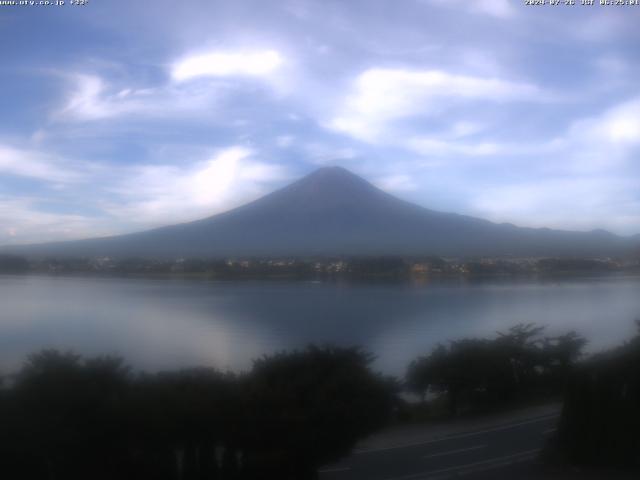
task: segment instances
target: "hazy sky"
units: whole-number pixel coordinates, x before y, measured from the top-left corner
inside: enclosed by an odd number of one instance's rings
[[[387,191],[430,208],[463,213],[524,225],[579,229],[605,228],[621,234],[640,234],[640,7],[524,6],[521,0],[481,0],[153,1],[89,0],[87,6],[71,6],[0,6],[0,244],[83,237],[125,232],[199,218],[228,209],[283,185],[323,165],[343,165]]]

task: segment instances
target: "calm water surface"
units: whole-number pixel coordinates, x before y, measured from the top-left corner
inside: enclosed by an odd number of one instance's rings
[[[489,335],[520,322],[535,322],[548,325],[550,334],[575,329],[589,338],[591,351],[617,344],[635,332],[633,320],[640,317],[640,277],[608,277],[537,281],[467,283],[458,281],[423,285],[250,282],[215,282],[201,280],[26,276],[0,276],[0,372],[14,370],[28,353],[47,347],[69,349],[88,354],[120,354],[138,368],[157,369],[202,364],[238,370],[249,367],[252,359],[269,352],[303,346],[311,342],[362,346],[377,356],[376,367],[388,373],[401,374],[410,360],[427,351],[437,343],[466,336]]]

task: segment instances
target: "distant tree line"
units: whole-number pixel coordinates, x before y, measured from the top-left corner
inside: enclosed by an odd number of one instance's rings
[[[118,357],[83,358],[77,354],[48,350],[31,355],[18,373],[7,379],[0,393],[0,461],[3,477],[19,479],[208,479],[314,479],[319,466],[339,459],[349,453],[356,441],[381,427],[389,420],[395,401],[396,383],[370,370],[371,357],[357,348],[310,347],[302,351],[275,354],[258,359],[249,373],[236,375],[205,367],[153,374],[135,374]]]
[[[613,262],[594,259],[572,258],[545,258],[537,261],[537,267],[540,272],[587,272],[610,271],[618,269],[618,266]]]
[[[518,259],[493,258],[454,260],[431,256],[371,256],[266,258],[252,257],[239,259],[229,258],[187,258],[165,259],[131,258],[54,258],[28,259],[20,256],[0,254],[0,273],[40,272],[45,273],[91,273],[156,275],[161,274],[179,274],[205,276],[224,279],[263,278],[294,278],[299,279],[322,278],[380,279],[397,280],[428,276],[468,276],[473,277],[500,276],[573,274],[635,270],[640,269],[640,261],[627,260],[623,261],[597,259],[565,258]]]
[[[0,254],[0,273],[22,273],[27,272],[30,268],[29,261],[25,258],[20,256],[10,255],[4,255]]]

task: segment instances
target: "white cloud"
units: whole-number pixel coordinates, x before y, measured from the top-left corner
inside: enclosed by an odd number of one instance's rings
[[[533,180],[499,184],[480,190],[471,201],[473,213],[496,221],[525,222],[530,226],[586,230],[598,227],[629,234],[638,233],[640,226],[640,200],[637,195],[640,185],[634,160],[640,145],[640,98],[635,98],[605,110],[601,114],[575,121],[561,136],[538,144],[518,145],[497,143],[495,163],[512,164],[514,159],[509,156],[522,154],[528,163],[520,163],[521,173],[530,167]],[[470,145],[447,145],[445,149],[448,153],[471,154]],[[542,179],[539,172],[544,172]]]
[[[181,82],[200,77],[213,77],[242,76],[261,77],[269,75],[282,65],[283,59],[279,52],[272,50],[264,51],[230,52],[218,51],[189,55],[175,62],[171,67],[171,77],[176,81]]]
[[[544,180],[537,179],[533,181],[508,185],[497,185],[493,188],[482,190],[473,201],[475,213],[479,215],[497,222],[508,221],[535,227],[546,227],[562,229],[589,230],[597,227],[628,234],[638,233],[640,226],[640,202],[633,193],[640,189],[640,182],[632,178],[580,176],[571,178],[555,178]]]
[[[225,81],[223,77],[236,76],[259,77],[263,80],[273,80],[274,87],[282,88],[288,81],[281,78],[276,83],[274,74],[283,61],[278,52],[269,50],[262,52],[228,53],[213,53],[188,56],[174,63],[170,69],[171,81],[141,88],[110,82],[97,74],[76,73],[65,76],[71,88],[63,107],[53,114],[54,120],[89,121],[113,118],[125,115],[139,115],[158,118],[167,117],[180,113],[211,112],[211,108],[230,88],[235,89],[239,85],[229,81]],[[216,82],[200,83],[186,82],[200,77],[221,77]]]
[[[63,108],[53,114],[53,120],[72,121],[91,121],[121,117],[125,115],[133,115],[157,118],[173,118],[173,116],[185,113],[192,115],[199,112],[210,112],[219,99],[221,89],[225,86],[217,85],[199,86],[193,87],[187,86],[179,88],[169,85],[146,88],[115,87],[109,84],[102,78],[95,75],[76,74],[71,76],[74,86]]]
[[[594,118],[584,120],[577,122],[572,128],[571,134],[580,137],[580,136],[590,141],[597,140],[606,142],[612,145],[627,146],[640,143],[640,98],[636,98],[616,106],[608,110],[601,115]]]
[[[554,139],[535,143],[513,142],[507,142],[495,140],[480,140],[472,141],[455,138],[447,138],[443,139],[425,136],[420,137],[413,137],[404,142],[403,146],[408,149],[424,156],[454,157],[458,156],[479,157],[489,157],[556,153],[561,149],[565,147],[566,143],[560,139]]]
[[[574,121],[564,136],[560,137],[557,142],[561,147],[561,161],[557,163],[563,166],[571,173],[593,173],[606,172],[613,168],[621,170],[632,163],[634,153],[640,145],[640,98],[635,98],[614,106],[598,115]]]
[[[417,186],[413,179],[410,175],[402,174],[394,174],[378,178],[372,182],[383,190],[390,192],[405,192],[417,190]]]
[[[62,116],[71,115],[91,119],[114,115],[114,109],[107,103],[101,99],[104,88],[104,84],[99,77],[88,75],[75,75],[73,83],[73,93],[63,110],[60,112]]]
[[[558,162],[550,163],[550,169],[556,170],[568,169],[579,172],[596,171],[629,160],[629,152],[640,143],[640,99],[633,99],[608,109],[597,116],[576,120],[561,135],[532,142],[507,142],[500,140],[466,138],[468,134],[475,134],[483,129],[477,124],[460,123],[441,136],[414,136],[401,143],[405,148],[425,156],[451,156],[490,157],[546,154],[546,161],[550,158],[558,158]]]
[[[82,173],[76,170],[67,162],[53,155],[49,155],[38,151],[28,150],[22,149],[0,144],[0,173],[36,179],[50,183],[66,183],[78,181],[84,177]]]
[[[125,114],[161,111],[163,106],[166,107],[167,99],[166,95],[159,95],[160,91],[153,89],[135,89],[129,88],[113,89],[100,76],[85,74],[74,74],[69,76],[72,87],[71,92],[63,108],[54,113],[54,119],[88,121],[115,117]]]
[[[289,177],[286,170],[281,167],[257,160],[253,151],[243,147],[236,146],[220,150],[207,160],[185,167],[173,165],[149,165],[134,167],[129,170],[128,175],[114,190],[121,198],[117,203],[106,205],[105,209],[111,214],[120,219],[134,218],[140,226],[164,225],[179,221],[193,220],[225,211],[266,193],[265,186]]]
[[[15,174],[53,183],[46,183],[51,187],[61,184],[66,188],[58,192],[49,190],[46,196],[35,194],[12,198],[0,196],[0,245],[84,238],[131,232],[153,227],[194,220],[225,211],[265,194],[282,181],[290,178],[286,169],[257,159],[254,151],[238,146],[221,149],[205,160],[181,166],[174,164],[140,165],[105,171],[98,165],[86,163],[75,172],[56,158],[36,151],[27,152],[0,145],[0,173]],[[59,205],[81,206],[92,213],[64,213],[57,210]],[[67,182],[73,182],[73,189]]]
[[[0,197],[0,245],[10,244],[37,243],[53,240],[73,239],[106,235],[113,233],[112,226],[104,223],[104,219],[76,214],[55,213],[48,211],[43,211],[40,205],[48,203],[48,198],[28,197],[14,198]]]
[[[454,74],[439,70],[411,70],[374,68],[365,71],[356,78],[352,93],[346,98],[338,112],[328,123],[329,127],[367,141],[376,141],[385,131],[391,121],[405,117],[420,116],[432,116],[453,105],[457,102],[480,101],[506,102],[516,100],[529,100],[541,96],[541,91],[534,85],[509,81],[498,78],[488,78]]]

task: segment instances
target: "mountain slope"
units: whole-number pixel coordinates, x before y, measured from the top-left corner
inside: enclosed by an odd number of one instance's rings
[[[361,178],[340,167],[328,167],[320,169],[290,185],[236,209],[201,220],[122,236],[11,248],[26,253],[44,255],[169,257],[190,256],[216,257],[241,256],[392,254],[440,255],[445,256],[495,255],[539,256],[576,255],[585,256],[621,254],[637,242],[604,231],[576,232],[541,229],[521,228],[508,224],[498,224],[472,217],[430,210],[398,199],[378,189]]]

